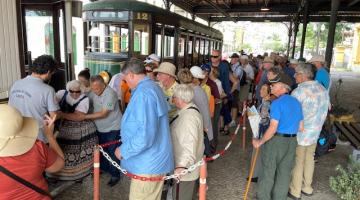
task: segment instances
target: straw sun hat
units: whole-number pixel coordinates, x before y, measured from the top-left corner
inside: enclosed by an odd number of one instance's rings
[[[29,151],[33,146],[37,138],[38,132],[38,125],[36,120],[32,118],[28,117],[23,117],[19,111],[12,107],[4,104],[0,106],[0,157],[16,156],[21,155]]]

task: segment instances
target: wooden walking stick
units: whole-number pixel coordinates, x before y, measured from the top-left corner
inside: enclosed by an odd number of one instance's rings
[[[247,183],[245,192],[243,200],[247,200],[248,193],[250,189],[252,176],[253,176],[255,165],[256,167],[256,162],[259,151],[259,146],[257,149],[256,147],[255,155],[251,163],[251,165],[249,174]]]

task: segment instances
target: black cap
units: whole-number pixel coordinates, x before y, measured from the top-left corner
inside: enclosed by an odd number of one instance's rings
[[[233,53],[230,57],[231,58],[240,58],[240,57],[237,53]]]

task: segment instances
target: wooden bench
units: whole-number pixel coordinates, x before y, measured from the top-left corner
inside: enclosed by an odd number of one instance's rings
[[[354,147],[359,150],[360,148],[360,123],[356,122],[334,122],[335,126],[340,130],[341,134],[343,134]]]

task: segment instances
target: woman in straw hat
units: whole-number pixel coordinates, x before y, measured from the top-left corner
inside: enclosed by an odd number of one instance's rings
[[[47,200],[51,198],[48,192],[48,187],[45,178],[42,176],[44,171],[53,173],[63,168],[64,164],[64,156],[62,151],[57,143],[53,133],[53,123],[56,117],[56,115],[52,120],[48,115],[44,121],[44,134],[49,143],[49,147],[41,141],[37,140],[38,130],[38,125],[35,119],[26,117],[22,117],[19,111],[12,107],[7,105],[0,105],[0,178],[1,182],[0,187],[0,200],[13,199]],[[15,178],[14,176],[20,178],[20,180]],[[24,182],[27,182],[27,187]]]

